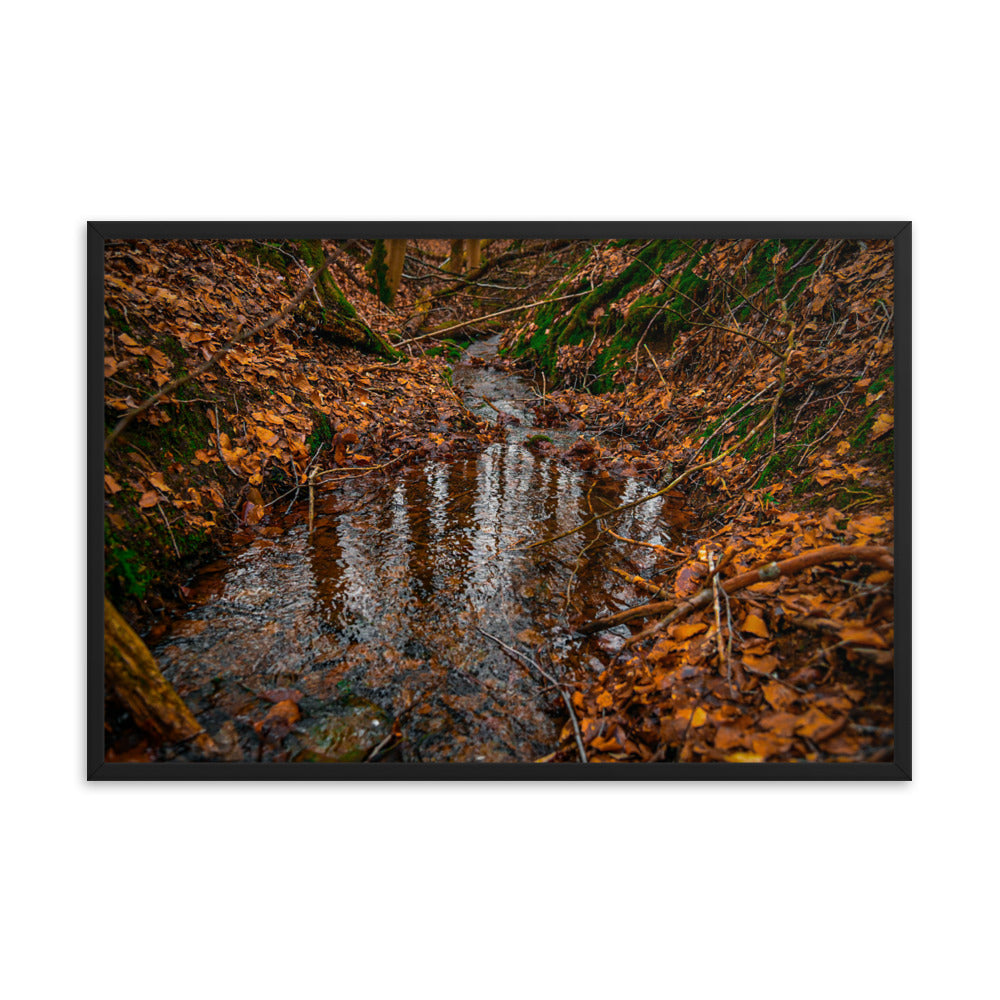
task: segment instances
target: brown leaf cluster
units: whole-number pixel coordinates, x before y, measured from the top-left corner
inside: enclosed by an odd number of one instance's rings
[[[803,760],[851,761],[882,760],[891,754],[894,626],[891,571],[867,565],[847,563],[814,567],[798,575],[757,583],[722,601],[719,623],[711,604],[641,644],[622,665],[613,664],[572,698],[591,759],[759,762]],[[752,515],[744,515],[718,534],[695,543],[696,555],[656,583],[683,598],[706,584],[709,553],[715,565],[724,564],[723,579],[824,545],[886,543],[892,534],[890,515],[852,515],[830,508],[823,515],[779,514],[768,527],[757,526]],[[570,760],[576,755],[572,725],[568,720],[562,732],[561,756]],[[722,626],[723,657],[719,656],[718,625]]]

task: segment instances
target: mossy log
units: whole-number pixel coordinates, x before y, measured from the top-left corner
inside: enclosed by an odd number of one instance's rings
[[[403,356],[383,337],[371,328],[358,316],[357,311],[337,284],[327,268],[316,283],[316,287],[323,309],[330,313],[337,321],[357,336],[363,349],[389,360],[397,360]],[[299,243],[300,252],[306,264],[313,270],[320,266],[325,257],[320,240],[306,240]]]
[[[130,713],[139,727],[160,742],[176,742],[188,741],[208,755],[218,751],[214,742],[204,731],[170,683],[164,678],[148,648],[105,597],[105,676],[107,688]]]

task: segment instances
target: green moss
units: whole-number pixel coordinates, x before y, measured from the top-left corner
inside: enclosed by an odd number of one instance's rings
[[[105,520],[105,537],[107,541],[105,551],[106,564],[105,569],[106,591],[110,599],[117,603],[123,598],[143,599],[154,577],[153,571],[134,550],[124,545],[109,534],[109,523]]]
[[[471,340],[444,338],[439,345],[427,350],[428,356],[444,356],[452,360],[458,360],[471,342]]]
[[[371,289],[384,304],[390,304],[392,300],[392,292],[389,286],[389,279],[385,243],[385,239],[375,239],[371,257],[365,269],[371,279]]]
[[[319,411],[313,411],[311,415],[313,422],[313,430],[307,440],[307,445],[311,454],[314,454],[317,448],[322,444],[329,444],[332,440],[333,434],[333,430],[327,415]]]
[[[818,255],[812,253],[808,260],[798,264],[808,249],[818,242],[814,240],[766,240],[756,248],[744,270],[743,281],[738,284],[743,295],[754,302],[757,309],[744,300],[735,311],[736,318],[743,323],[759,316],[758,309],[768,312],[768,307],[775,304],[780,297],[785,299],[789,309],[796,302],[810,283],[805,279],[814,272],[818,262]],[[778,282],[778,289],[774,285],[774,267],[772,260],[782,247],[787,248],[786,263],[788,269]]]
[[[291,261],[288,245],[281,241],[256,241],[242,242],[229,246],[222,244],[222,249],[229,250],[258,266],[266,265],[284,274],[288,272]]]
[[[121,333],[131,333],[131,327],[125,316],[120,310],[113,306],[106,307],[106,317],[109,324],[116,330]]]

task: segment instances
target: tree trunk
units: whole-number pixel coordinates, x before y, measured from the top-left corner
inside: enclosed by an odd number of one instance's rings
[[[137,725],[161,743],[189,741],[207,754],[218,752],[215,743],[204,731],[175,690],[163,676],[149,650],[105,597],[105,675],[107,688],[128,709]]]
[[[387,304],[392,303],[398,290],[404,266],[406,239],[391,239],[386,241],[388,248],[388,284],[389,296]]]
[[[466,245],[469,270],[475,270],[480,268],[482,241],[477,239],[475,240],[466,240]]]
[[[371,277],[372,283],[371,288],[383,303],[390,304],[391,297],[386,259],[386,241],[382,239],[375,239],[373,245],[371,256],[365,268],[367,274]]]
[[[446,264],[446,270],[455,274],[461,274],[464,269],[464,240],[451,240],[451,250],[449,258]]]

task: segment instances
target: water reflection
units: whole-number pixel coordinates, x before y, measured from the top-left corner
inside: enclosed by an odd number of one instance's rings
[[[566,626],[565,590],[571,571],[577,574],[573,608],[598,615],[635,596],[610,567],[626,565],[641,573],[646,551],[628,548],[591,527],[544,549],[523,551],[518,544],[575,527],[596,511],[635,499],[644,487],[636,481],[599,481],[570,464],[535,454],[523,443],[530,432],[530,410],[517,400],[530,395],[530,387],[515,377],[460,364],[455,369],[456,386],[473,402],[486,397],[522,421],[504,441],[476,456],[404,469],[393,481],[354,481],[319,499],[314,537],[307,537],[303,508],[277,523],[274,537],[262,538],[227,562],[210,567],[194,582],[195,606],[154,651],[168,676],[194,707],[217,725],[225,714],[249,721],[260,708],[259,693],[273,684],[288,684],[303,692],[304,717],[350,692],[370,700],[402,722],[401,758],[416,760],[532,760],[552,749],[562,711],[556,693],[480,635],[477,627],[512,645],[543,630],[556,638],[563,669],[574,669],[580,645]],[[638,507],[617,526],[619,533],[667,543],[670,533],[661,499]]]

